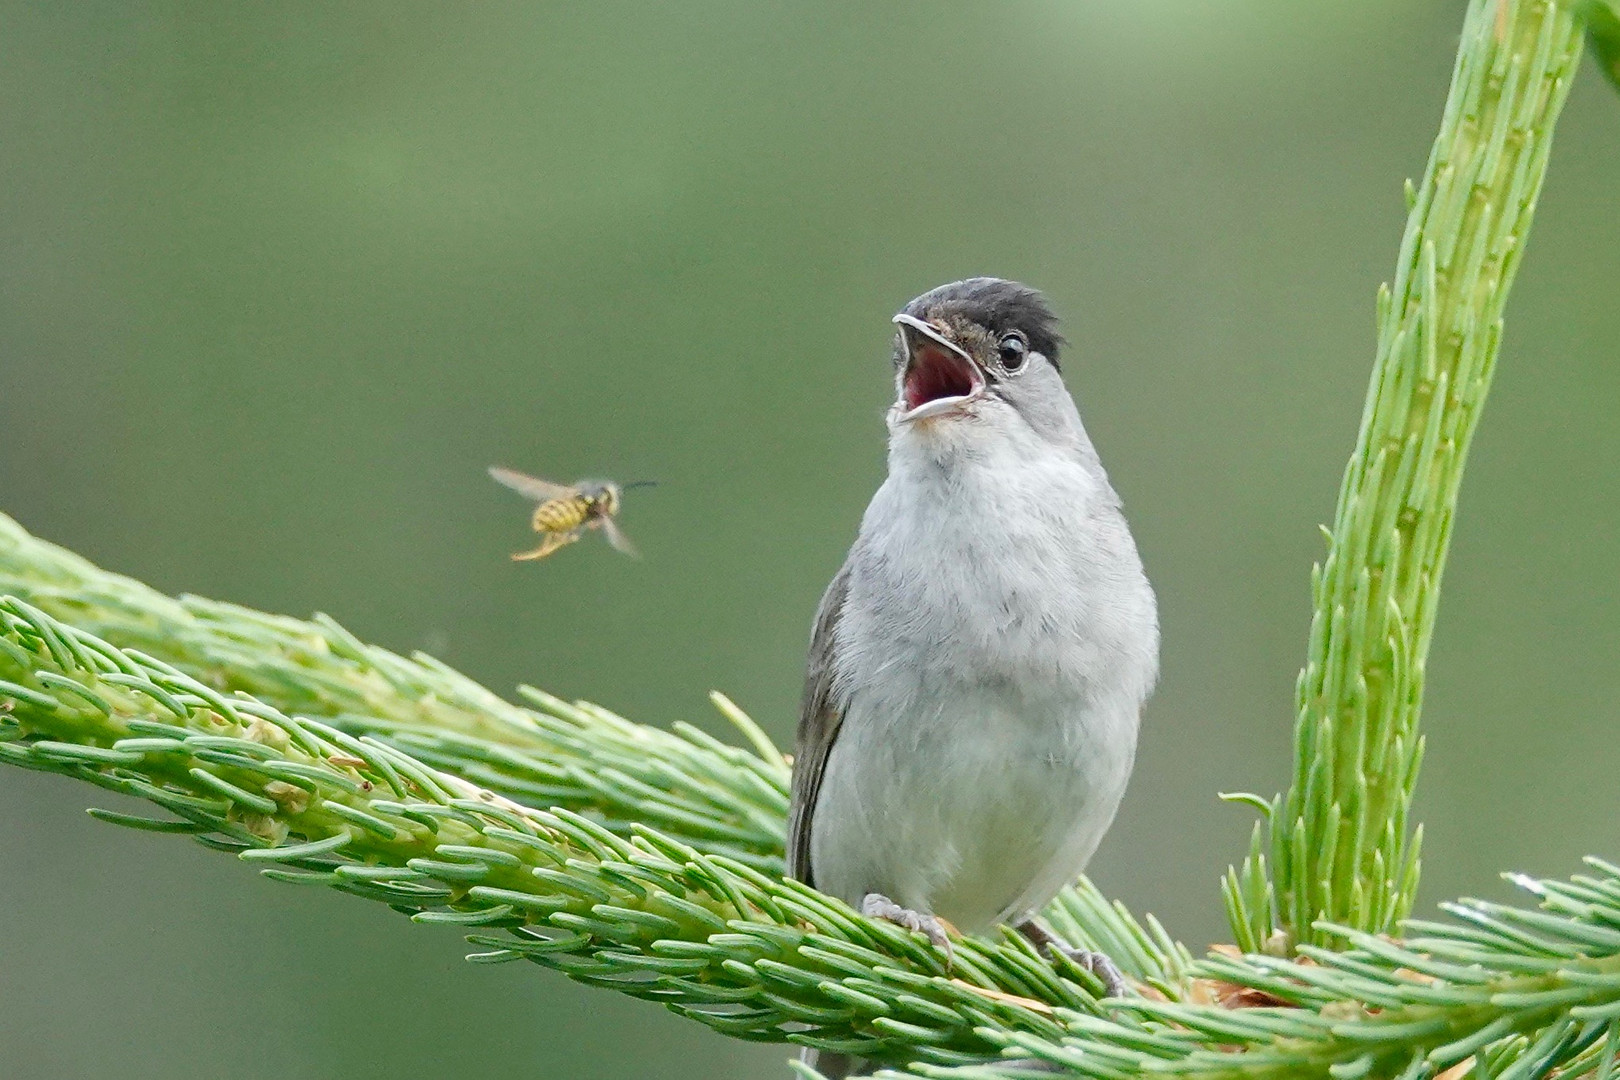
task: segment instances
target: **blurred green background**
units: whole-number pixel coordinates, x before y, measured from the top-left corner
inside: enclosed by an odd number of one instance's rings
[[[399,649],[427,648],[494,688],[528,680],[656,724],[710,717],[704,693],[721,687],[788,741],[811,612],[882,472],[890,313],[926,287],[976,272],[1018,277],[1049,290],[1074,342],[1066,372],[1126,504],[1163,608],[1165,663],[1129,800],[1092,870],[1103,887],[1198,945],[1223,935],[1216,877],[1245,844],[1251,813],[1215,802],[1217,789],[1277,790],[1286,779],[1293,679],[1303,654],[1307,576],[1354,431],[1371,356],[1373,288],[1390,274],[1403,218],[1400,180],[1420,172],[1439,117],[1464,4],[1157,0],[1117,3],[324,4],[3,3],[0,20],[0,506],[34,531],[152,584],[294,613],[327,610],[362,636]],[[57,779],[0,774],[0,1060],[16,1078],[741,1077],[781,1075],[785,1049],[728,1042],[659,1010],[532,969],[466,966],[454,935],[336,895],[283,888],[181,840],[108,829],[81,813],[104,796]],[[1587,65],[1568,108],[1465,493],[1431,671],[1421,818],[1427,822],[1425,897],[1501,893],[1500,869],[1568,874],[1585,851],[1617,856],[1615,539],[1620,530],[1620,433],[1614,425],[1620,333],[1620,102]],[[533,566],[506,560],[526,540],[524,503],[483,476],[492,462],[562,479],[593,474],[664,482],[632,497],[622,520],[647,557],[632,563],[595,541]]]

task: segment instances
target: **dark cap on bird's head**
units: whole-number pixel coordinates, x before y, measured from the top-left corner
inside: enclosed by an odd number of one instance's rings
[[[1041,353],[1057,368],[1064,339],[1057,331],[1058,319],[1041,292],[1027,285],[999,278],[975,277],[940,286],[916,298],[906,305],[901,313],[926,322],[942,321],[948,324],[959,319],[981,326],[997,337],[1012,331],[1022,332],[1033,351]]]

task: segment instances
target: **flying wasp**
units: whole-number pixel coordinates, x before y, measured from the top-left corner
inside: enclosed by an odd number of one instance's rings
[[[513,560],[538,560],[579,539],[588,531],[600,529],[615,549],[633,557],[640,554],[615,521],[622,504],[622,492],[633,488],[653,485],[654,481],[639,481],[622,486],[606,480],[581,480],[572,485],[561,485],[500,467],[490,467],[489,472],[496,481],[538,502],[531,517],[532,528],[543,537],[538,547],[512,555]]]

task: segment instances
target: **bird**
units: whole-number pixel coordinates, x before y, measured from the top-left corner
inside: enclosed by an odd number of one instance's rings
[[[888,470],[815,614],[795,742],[786,851],[788,876],[876,917],[919,932],[948,951],[948,928],[975,935],[1012,923],[1041,949],[1065,948],[1034,916],[1082,872],[1117,814],[1133,766],[1141,711],[1158,678],[1158,606],[1123,510],[1061,375],[1059,322],[1042,292],[1018,282],[978,276],[940,286],[910,301],[894,318],[894,402],[887,412]],[[834,1080],[861,1066],[847,1055],[807,1050],[803,1058]],[[1107,956],[1071,952],[1117,995],[1124,981]]]

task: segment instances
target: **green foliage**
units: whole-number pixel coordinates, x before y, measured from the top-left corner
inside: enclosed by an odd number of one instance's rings
[[[925,1076],[1008,1077],[1028,1074],[1022,1065],[969,1064],[998,1054],[1053,1063],[1076,1075],[1122,1078],[1152,1067],[1199,1077],[1387,1074],[1398,1067],[1423,1076],[1489,1045],[1497,1064],[1569,1062],[1594,1050],[1620,1002],[1620,870],[1597,863],[1598,876],[1562,883],[1521,881],[1543,898],[1543,913],[1468,901],[1451,907],[1457,924],[1410,923],[1414,938],[1399,944],[1342,927],[1350,952],[1305,947],[1314,967],[1265,956],[1192,958],[1149,919],[1144,926],[1082,882],[1051,905],[1053,926],[1076,943],[1105,950],[1155,995],[1097,1004],[1087,972],[1038,958],[1020,936],[957,942],[949,959],[915,937],[725,853],[713,823],[755,817],[770,840],[733,848],[763,860],[779,857],[782,815],[762,815],[763,790],[781,793],[782,758],[646,729],[586,705],[478,709],[461,677],[435,664],[357,645],[333,624],[281,619],[194,600],[181,605],[90,567],[0,519],[0,571],[9,589],[67,565],[86,585],[72,600],[44,584],[32,598],[179,643],[201,672],[250,647],[266,671],[294,657],[305,676],[287,696],[311,703],[308,687],[325,683],[327,703],[368,701],[389,718],[284,712],[267,678],[261,696],[226,691],[140,651],[118,647],[12,596],[0,601],[0,760],[140,797],[170,812],[168,819],[97,810],[96,817],[130,827],[185,834],[261,867],[266,876],[383,902],[421,922],[477,927],[475,962],[534,961],[583,982],[654,1000],[734,1037],[805,1042],[907,1064]],[[402,749],[455,690],[461,726],[505,732],[505,739],[462,737],[423,740],[450,767],[437,769]],[[471,783],[460,773],[491,764],[509,788],[548,784],[555,803],[540,810]],[[607,788],[569,777],[626,755],[637,744],[641,761]],[[1253,988],[1269,1007],[1237,1010],[1199,1001],[1226,983]],[[501,754],[531,739],[546,752]],[[85,598],[122,595],[117,609]]]
[[[1378,291],[1377,352],[1360,434],[1344,475],[1326,558],[1311,574],[1313,613],[1306,665],[1298,678],[1293,784],[1269,809],[1269,846],[1257,838],[1243,869],[1230,872],[1225,889],[1235,935],[1246,949],[1332,942],[1332,924],[1378,933],[1392,931],[1410,911],[1418,882],[1421,833],[1408,819],[1423,749],[1418,717],[1444,565],[1466,456],[1489,385],[1502,333],[1502,309],[1519,264],[1547,166],[1553,130],[1581,52],[1581,29],[1569,7],[1533,0],[1475,0],[1469,11],[1441,127],[1420,185],[1408,191],[1410,212],[1393,282]],[[1271,889],[1262,856],[1270,847]]]
[[[734,748],[648,737],[640,773],[668,778],[635,798],[643,813],[687,826],[684,839],[608,815],[575,813],[611,800],[584,785],[552,784],[556,799],[548,810],[531,809],[428,765],[372,735],[354,736],[313,715],[292,716],[244,692],[228,695],[162,661],[109,644],[14,598],[0,603],[0,693],[8,703],[0,760],[61,773],[158,804],[177,819],[159,821],[100,811],[97,816],[122,825],[196,834],[212,847],[238,854],[278,880],[327,886],[409,912],[420,921],[499,928],[544,927],[505,938],[476,938],[491,949],[473,958],[482,962],[528,958],[586,982],[652,998],[734,1034],[767,1037],[791,1024],[805,1024],[822,1040],[881,1054],[891,1023],[930,1032],[940,1061],[988,1049],[972,1029],[982,1023],[1053,1033],[1053,1021],[1025,1007],[999,1002],[943,977],[943,958],[893,927],[863,922],[827,899],[754,870],[741,860],[691,846],[688,838],[715,848],[713,807],[745,816],[759,800],[758,775]],[[1009,993],[1059,995],[1069,1007],[1089,1008],[1089,997],[1020,947],[967,943],[953,960],[956,977]],[[545,784],[572,765],[584,771],[616,756],[631,726],[586,708],[557,707],[575,749],[551,751],[532,768],[516,753],[498,762],[520,784]],[[362,686],[378,673],[355,652],[323,661],[326,671]],[[444,686],[446,676],[425,665],[374,653],[395,666],[394,676]],[[826,953],[801,972],[784,967],[807,947]],[[496,743],[472,740],[468,762],[483,763]],[[889,987],[863,985],[887,964],[898,974]],[[527,714],[536,733],[549,727],[543,714]],[[621,775],[615,796],[639,782]],[[715,779],[693,781],[693,766]],[[781,773],[777,755],[765,771]]]
[[[360,642],[331,619],[295,620],[192,597],[174,599],[95,567],[0,518],[0,762],[70,777],[156,805],[164,818],[96,809],[97,818],[132,828],[182,834],[258,866],[268,878],[383,902],[420,922],[472,927],[477,963],[529,960],[585,983],[652,1000],[735,1038],[797,1042],[860,1054],[918,1075],[986,1080],[1060,1073],[1117,1080],[1151,1071],[1205,1078],[1428,1076],[1469,1061],[1475,1076],[1611,1075],[1620,1039],[1620,868],[1592,860],[1593,874],[1562,882],[1513,879],[1540,901],[1532,909],[1468,900],[1445,906],[1450,922],[1410,921],[1420,835],[1407,821],[1423,745],[1416,719],[1462,467],[1495,361],[1506,294],[1516,271],[1582,35],[1571,8],[1538,0],[1473,0],[1445,114],[1425,178],[1415,189],[1394,285],[1379,293],[1377,358],[1359,438],[1346,472],[1327,557],[1312,577],[1315,617],[1299,687],[1293,787],[1273,801],[1240,795],[1267,815],[1224,889],[1239,951],[1195,958],[1150,918],[1138,920],[1081,881],[1044,913],[1067,941],[1110,953],[1143,993],[1099,1002],[1095,979],[1074,964],[1040,958],[1019,935],[956,941],[950,954],[780,876],[788,765],[766,736],[728,700],[715,701],[750,748],[731,747],[686,724],[665,732],[525,687],[529,708],[510,703],[427,656],[403,657]]]
[[[1616,88],[1620,90],[1620,0],[1592,0],[1584,6],[1583,13],[1587,21],[1588,37],[1600,70]]]
[[[764,756],[721,746],[697,728],[682,724],[674,734],[629,722],[593,705],[569,705],[528,687],[523,691],[540,709],[521,709],[425,655],[406,658],[361,642],[330,618],[301,621],[195,597],[169,598],[134,580],[100,570],[74,554],[35,539],[0,516],[0,593],[12,592],[86,632],[177,666],[218,695],[250,695],[290,715],[317,716],[348,735],[385,739],[432,765],[451,769],[464,779],[530,805],[561,806],[598,815],[606,826],[625,836],[634,821],[704,844],[707,850],[773,873],[780,871],[781,820],[786,811],[787,766],[762,733],[728,702],[725,710]],[[722,803],[713,802],[715,777],[747,786]]]

